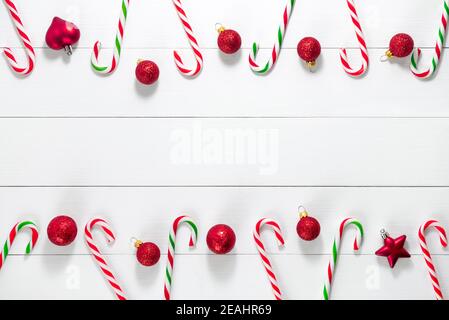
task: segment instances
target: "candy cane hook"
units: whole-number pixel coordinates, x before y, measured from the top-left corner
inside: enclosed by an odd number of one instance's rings
[[[108,282],[110,286],[119,300],[127,300],[127,299],[122,289],[112,271],[94,241],[92,235],[92,230],[96,227],[100,228],[106,238],[108,243],[111,243],[115,241],[115,236],[109,225],[104,219],[94,218],[87,223],[85,227],[85,240],[88,247],[97,264],[102,272],[103,275]]]
[[[418,64],[421,53],[421,49],[419,48],[412,53],[411,60],[410,68],[413,74],[417,77],[423,79],[430,78],[436,71],[438,67],[440,61],[441,55],[444,49],[445,39],[447,30],[449,11],[449,0],[444,0],[442,16],[440,21],[436,43],[433,55],[431,62],[431,66],[423,70],[418,68]]]
[[[359,250],[363,237],[364,233],[362,224],[358,220],[351,218],[347,218],[341,222],[338,233],[334,238],[332,248],[332,259],[329,261],[327,269],[326,279],[323,290],[323,296],[324,300],[329,300],[330,297],[332,281],[335,273],[335,268],[338,259],[341,241],[344,231],[347,226],[352,225],[357,228],[357,232],[354,240],[353,247],[354,251]]]
[[[447,238],[445,230],[439,222],[435,220],[428,220],[420,226],[418,234],[421,249],[423,253],[427,268],[437,300],[444,300],[443,296],[438,278],[432,258],[426,242],[425,234],[426,230],[432,227],[436,229],[439,234],[440,242],[443,247],[447,247]]]
[[[21,66],[18,62],[15,55],[9,47],[4,48],[3,53],[9,65],[15,73],[22,75],[28,75],[33,71],[35,63],[35,52],[32,46],[31,41],[26,31],[18,12],[17,8],[12,0],[3,0],[11,16],[12,21],[14,25],[24,47],[28,62],[27,66]]]
[[[366,42],[363,33],[362,29],[356,9],[355,5],[353,0],[346,0],[350,13],[351,18],[355,31],[360,50],[362,57],[362,65],[357,69],[351,67],[349,63],[346,48],[340,48],[340,56],[341,62],[346,73],[352,76],[357,77],[362,75],[366,72],[368,68],[369,60]]]
[[[176,241],[176,237],[178,229],[180,225],[185,223],[190,229],[191,233],[189,244],[190,247],[194,247],[196,244],[198,233],[198,229],[194,221],[188,216],[182,215],[174,220],[172,227],[169,233],[169,242],[168,247],[167,262],[165,274],[164,295],[166,300],[170,300],[172,282],[173,280],[173,270],[175,253]]]
[[[91,57],[91,64],[94,71],[101,74],[110,74],[114,72],[118,65],[120,58],[122,47],[123,40],[124,36],[124,30],[128,14],[128,10],[130,2],[130,0],[122,0],[121,12],[118,24],[118,28],[117,33],[115,39],[114,50],[111,64],[107,66],[99,65],[99,56],[101,49],[101,42],[97,41],[94,45],[93,51]]]
[[[11,230],[8,238],[5,242],[0,257],[0,270],[1,270],[9,253],[11,247],[18,233],[27,229],[31,231],[31,238],[30,242],[26,245],[26,254],[30,254],[34,247],[38,239],[39,235],[37,227],[33,222],[29,221],[24,221],[16,224]]]
[[[283,13],[283,20],[281,25],[279,26],[277,34],[277,38],[272,50],[271,56],[266,64],[261,65],[256,62],[257,54],[259,49],[258,44],[254,41],[249,57],[250,68],[257,74],[265,74],[269,72],[275,64],[278,58],[284,39],[287,27],[295,4],[296,0],[287,0],[287,3]]]
[[[182,23],[183,27],[188,39],[190,45],[193,51],[196,62],[196,68],[189,68],[184,64],[182,59],[176,50],[174,52],[174,56],[176,65],[178,69],[183,75],[191,77],[198,75],[201,70],[203,66],[203,57],[200,51],[198,43],[194,35],[193,30],[189,22],[185,12],[182,7],[181,0],[173,0],[173,3],[176,9],[178,15]]]
[[[279,225],[275,220],[264,218],[258,221],[253,232],[253,236],[262,261],[264,267],[268,276],[272,290],[276,300],[282,300],[282,294],[278,283],[277,278],[273,270],[272,265],[263,243],[260,236],[261,232],[261,228],[265,225],[269,226],[274,232],[279,246],[284,246],[284,239]]]

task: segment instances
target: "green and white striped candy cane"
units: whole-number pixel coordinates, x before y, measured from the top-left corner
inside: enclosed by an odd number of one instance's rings
[[[330,297],[332,281],[335,274],[335,269],[340,251],[340,246],[341,240],[343,236],[345,228],[351,225],[355,226],[357,230],[356,236],[354,240],[353,247],[355,251],[359,250],[363,237],[364,233],[362,224],[357,220],[353,218],[347,218],[342,221],[340,225],[339,230],[333,241],[332,250],[332,257],[329,262],[327,268],[326,279],[323,290],[323,299],[328,301]]]
[[[117,67],[119,62],[122,49],[122,45],[124,36],[124,30],[128,14],[128,10],[130,2],[130,0],[122,0],[121,13],[118,24],[118,29],[115,40],[114,46],[114,50],[111,64],[107,66],[100,65],[99,60],[99,56],[101,48],[101,42],[97,41],[94,45],[93,51],[91,57],[91,65],[94,71],[101,74],[110,74],[114,72]]]
[[[31,233],[31,239],[26,248],[26,254],[31,253],[38,239],[39,235],[37,227],[33,222],[29,221],[24,221],[16,224],[11,230],[7,239],[4,244],[3,249],[0,256],[0,270],[1,270],[10,251],[11,246],[13,243],[16,237],[19,232],[24,231],[28,229]]]
[[[185,223],[190,229],[191,233],[189,244],[190,247],[195,247],[198,235],[198,229],[194,221],[190,217],[186,215],[182,215],[175,219],[169,234],[169,239],[167,259],[167,263],[165,273],[164,296],[166,300],[170,300],[172,281],[174,262],[176,242],[176,237],[177,231],[180,225]]]
[[[254,41],[249,57],[249,63],[252,70],[257,74],[265,74],[269,72],[275,64],[277,60],[282,46],[286,31],[292,11],[294,7],[296,0],[287,0],[287,4],[284,10],[283,15],[283,20],[281,25],[279,26],[277,34],[277,38],[272,50],[270,58],[265,64],[258,64],[256,61],[257,54],[259,49],[258,44]]]

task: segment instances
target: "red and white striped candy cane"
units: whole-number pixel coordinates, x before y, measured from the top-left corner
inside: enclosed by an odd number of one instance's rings
[[[31,239],[26,248],[26,254],[30,254],[35,246],[38,239],[39,235],[37,227],[33,222],[29,221],[24,221],[16,224],[11,230],[7,239],[4,244],[3,249],[0,256],[0,270],[1,270],[9,253],[11,245],[12,245],[18,233],[27,229],[31,231]]]
[[[85,229],[85,239],[86,243],[92,254],[103,275],[108,282],[110,286],[119,300],[127,300],[127,299],[122,289],[117,280],[97,246],[94,242],[92,235],[92,230],[96,227],[101,228],[109,244],[116,240],[114,234],[109,225],[105,220],[98,218],[93,218],[86,224]]]
[[[349,9],[352,22],[353,23],[359,46],[362,57],[362,65],[358,68],[352,68],[349,63],[346,48],[340,48],[340,56],[341,62],[346,73],[352,76],[357,77],[363,75],[367,71],[369,62],[368,52],[366,43],[356,9],[355,5],[353,0],[346,0]]]
[[[329,262],[327,267],[326,278],[325,283],[323,289],[323,300],[330,300],[331,287],[334,276],[335,271],[335,267],[337,263],[340,250],[340,246],[341,242],[344,232],[345,228],[351,225],[355,226],[357,228],[357,232],[353,243],[353,247],[354,251],[359,250],[363,237],[364,233],[362,224],[358,220],[351,218],[345,218],[341,223],[337,234],[334,238],[332,246],[332,257]]]
[[[185,224],[190,228],[191,234],[189,244],[190,247],[195,247],[198,235],[198,229],[194,221],[187,215],[183,215],[176,218],[173,223],[169,233],[169,239],[168,248],[167,261],[165,273],[164,296],[166,300],[170,300],[171,296],[171,291],[173,276],[174,259],[175,255],[176,239],[177,232],[180,225]]]
[[[437,300],[443,300],[443,296],[438,278],[432,258],[426,242],[425,234],[426,230],[432,227],[436,229],[439,234],[440,242],[443,247],[446,247],[448,243],[446,234],[445,230],[439,222],[435,220],[428,220],[420,226],[418,233],[419,240],[421,249],[423,253],[427,268]]]
[[[199,74],[203,66],[203,57],[200,51],[198,43],[193,33],[193,30],[189,22],[185,12],[182,7],[181,0],[173,0],[177,13],[181,21],[191,47],[193,51],[196,62],[196,67],[192,68],[187,67],[180,56],[177,51],[174,51],[174,56],[176,65],[178,69],[183,75],[192,77]]]
[[[16,7],[12,0],[3,0],[10,14],[15,27],[20,38],[24,46],[25,52],[27,56],[28,64],[25,66],[20,65],[17,60],[15,55],[9,47],[4,48],[3,52],[6,59],[8,63],[14,72],[21,75],[28,75],[33,71],[35,63],[35,52],[32,46],[31,41],[25,29]]]
[[[272,289],[274,295],[276,300],[282,300],[282,294],[278,283],[277,278],[273,270],[272,265],[263,243],[260,236],[261,232],[261,228],[265,225],[269,226],[274,232],[279,246],[284,246],[284,239],[279,225],[274,219],[264,218],[258,221],[253,232],[253,236],[262,261],[264,267],[268,276]]]

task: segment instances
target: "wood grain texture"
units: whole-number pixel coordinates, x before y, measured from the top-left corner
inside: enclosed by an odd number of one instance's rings
[[[356,80],[346,75],[341,67],[337,49],[323,50],[319,70],[312,74],[300,63],[295,49],[283,50],[277,64],[269,76],[261,77],[253,74],[247,63],[248,50],[243,50],[241,55],[229,58],[221,56],[216,49],[204,50],[205,68],[197,79],[189,81],[180,75],[173,62],[171,49],[131,49],[125,50],[119,67],[115,74],[107,78],[96,75],[90,68],[90,49],[79,50],[66,62],[62,52],[57,53],[46,50],[37,50],[39,61],[33,74],[26,80],[14,77],[4,64],[0,63],[0,92],[11,92],[0,108],[0,117],[224,117],[424,117],[449,117],[447,105],[449,94],[447,90],[441,90],[449,81],[449,65],[443,57],[440,70],[432,81],[421,81],[414,78],[407,66],[408,60],[397,63],[383,63],[378,60],[386,49],[370,49],[371,66],[367,75],[362,79]],[[159,64],[161,74],[157,85],[150,88],[139,85],[135,79],[134,71],[137,60],[142,57],[151,58]],[[424,63],[432,51],[425,50]],[[179,51],[187,55],[191,52],[186,49]],[[270,51],[265,49],[260,54],[266,54]]]
[[[0,188],[0,235],[6,235],[9,227],[21,218],[33,219],[41,228],[41,238],[33,253],[38,255],[71,254],[87,254],[81,231],[89,219],[96,216],[105,218],[117,234],[117,240],[113,246],[101,245],[106,254],[131,254],[135,251],[130,242],[132,237],[155,242],[160,246],[162,253],[167,251],[169,229],[174,218],[182,213],[187,213],[197,222],[199,229],[199,238],[196,250],[188,250],[188,228],[180,228],[178,253],[209,254],[205,240],[208,229],[217,223],[227,223],[233,227],[237,235],[237,244],[233,253],[237,255],[257,254],[252,237],[252,231],[257,221],[264,217],[275,218],[280,224],[286,240],[285,248],[280,252],[271,232],[263,233],[268,252],[278,254],[328,255],[331,251],[331,243],[341,221],[348,216],[357,217],[363,224],[366,231],[361,253],[365,255],[372,255],[381,245],[380,229],[385,227],[394,237],[405,233],[409,237],[407,248],[413,254],[421,254],[417,236],[419,227],[427,217],[433,217],[448,227],[449,188],[370,188],[348,187],[343,188],[251,187],[202,187],[198,188],[184,187],[155,188],[141,187],[104,187],[76,188],[72,187],[50,188],[33,187],[29,188]],[[59,214],[68,214],[77,220],[80,233],[74,245],[68,249],[53,246],[46,240],[46,227],[51,218]],[[298,220],[297,207],[301,204],[307,207],[311,215],[319,219],[322,229],[321,237],[310,243],[300,241],[296,233],[296,224]],[[448,254],[440,246],[436,234],[429,232],[429,245],[435,254]],[[342,253],[351,255],[353,231],[349,229],[341,248]],[[10,252],[22,255],[28,236],[22,235]],[[103,244],[102,235],[98,233],[99,242]]]
[[[0,277],[2,287],[0,294],[1,299],[25,298],[30,299],[112,299],[114,296],[89,256],[70,255],[64,256],[26,257],[12,255]],[[173,299],[211,299],[215,300],[234,299],[273,299],[271,289],[260,259],[257,255],[222,256],[204,255],[177,255],[172,290]],[[332,294],[332,299],[433,299],[434,295],[422,257],[414,256],[407,260],[398,262],[398,266],[393,270],[378,257],[372,256],[341,256],[337,267]],[[322,289],[328,257],[319,255],[309,256],[287,255],[272,256],[273,267],[279,276],[279,283],[286,299],[321,299]],[[163,263],[158,264],[155,268],[144,268],[137,265],[134,256],[107,256],[130,299],[163,299]],[[435,256],[435,262],[439,268],[444,293],[449,293],[446,279],[449,275],[449,270],[446,266],[449,262],[449,256]]]
[[[449,186],[449,153],[446,148],[449,123],[446,119],[331,119],[207,119],[200,120],[176,119],[0,119],[0,149],[4,155],[0,159],[0,180],[2,186],[50,186],[129,185],[133,186],[214,185],[243,186],[247,185],[284,186]]]

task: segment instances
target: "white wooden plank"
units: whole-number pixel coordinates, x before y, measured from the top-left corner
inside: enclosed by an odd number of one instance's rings
[[[203,120],[175,119],[0,119],[0,126],[0,181],[3,186],[26,185],[64,185],[68,186],[87,185],[223,185],[364,186],[448,186],[449,157],[446,146],[446,137],[449,132],[449,122],[445,119],[320,119],[209,119]]]
[[[249,48],[253,41],[258,41],[263,48],[272,47],[281,20],[285,2],[265,0],[237,1],[198,0],[186,1],[184,5],[201,47],[216,47],[217,35],[214,26],[218,21],[241,32],[244,47]],[[92,48],[95,41],[100,39],[106,47],[112,47],[118,19],[121,1],[98,0],[94,1],[84,0],[59,1],[45,0],[40,1],[24,0],[16,3],[35,45],[40,46],[44,45],[45,33],[53,17],[57,15],[77,23],[82,32],[79,47]],[[369,47],[386,47],[392,35],[399,32],[407,32],[413,36],[419,46],[434,47],[443,3],[439,0],[417,0],[412,3],[406,0],[366,0],[355,2]],[[312,35],[318,38],[325,47],[356,46],[356,40],[345,1],[322,0],[319,4],[312,0],[297,1],[285,40],[284,47],[295,48],[300,38],[306,35]],[[172,3],[163,0],[133,1],[130,6],[128,23],[125,32],[124,47],[139,48],[162,48],[187,47],[187,41]],[[7,31],[0,34],[0,46],[10,46],[19,44],[5,9],[0,14],[0,29]]]
[[[444,89],[449,81],[449,65],[444,59],[437,75],[432,81],[420,81],[414,78],[408,69],[406,61],[402,64],[381,63],[378,58],[383,54],[383,50],[371,50],[371,67],[366,77],[356,80],[349,77],[343,71],[338,58],[338,50],[324,50],[319,69],[313,75],[300,63],[295,50],[284,50],[273,72],[267,77],[255,76],[249,68],[246,57],[248,50],[234,59],[223,61],[216,49],[205,51],[206,64],[201,76],[190,82],[181,76],[173,63],[170,50],[133,49],[127,51],[116,74],[109,78],[100,77],[93,72],[89,65],[90,50],[79,50],[67,61],[63,62],[60,55],[44,50],[37,50],[39,62],[34,73],[28,79],[14,78],[5,63],[0,63],[0,91],[5,93],[0,110],[0,117],[187,117],[449,117],[449,92]],[[136,61],[143,57],[154,59],[159,65],[161,73],[158,85],[149,89],[136,83],[134,72]],[[431,50],[426,50],[426,57],[430,54]]]
[[[114,299],[113,295],[94,264],[90,256],[37,256],[24,258],[20,256],[11,256],[0,274],[0,299]],[[175,260],[175,267],[172,291],[172,299],[273,299],[271,289],[258,256],[210,256],[178,255]],[[332,295],[332,299],[434,299],[433,290],[428,277],[423,258],[415,255],[411,259],[400,261],[394,270],[379,264],[379,258],[370,255],[357,257],[351,256],[342,256],[338,263]],[[319,255],[309,256],[284,255],[273,257],[273,266],[278,275],[280,285],[286,299],[321,299],[322,289],[328,257]],[[130,299],[161,299],[163,295],[163,271],[165,259],[154,268],[139,267],[133,256],[107,256]],[[447,284],[443,281],[449,277],[449,268],[444,268],[449,261],[449,256],[436,256],[435,260],[442,283],[443,292],[448,294]]]
[[[378,230],[385,228],[394,237],[404,234],[408,235],[407,248],[412,254],[420,254],[417,234],[419,226],[427,219],[436,218],[449,229],[449,188],[182,188],[0,188],[0,241],[4,241],[9,229],[20,219],[32,219],[40,226],[41,238],[33,253],[41,255],[58,254],[86,254],[82,228],[88,220],[95,216],[104,217],[116,232],[117,239],[113,246],[107,246],[100,232],[95,237],[106,254],[131,254],[135,251],[130,242],[132,236],[157,243],[163,253],[167,252],[168,232],[175,217],[184,212],[189,213],[199,226],[199,241],[195,250],[190,251],[187,246],[188,228],[180,229],[177,251],[181,253],[204,254],[209,253],[205,241],[207,232],[211,226],[220,223],[229,224],[235,230],[237,241],[233,254],[239,255],[256,254],[256,250],[252,237],[252,231],[259,218],[272,217],[280,223],[286,240],[286,247],[280,252],[269,229],[263,234],[269,252],[277,254],[330,254],[332,240],[342,219],[351,216],[358,218],[365,227],[365,239],[361,250],[362,254],[372,254],[383,244]],[[47,238],[46,229],[50,219],[59,214],[71,215],[78,223],[79,233],[76,243],[67,248],[59,248],[50,244]],[[322,229],[321,236],[315,241],[308,243],[300,241],[296,233],[296,224],[298,220],[297,208],[301,203],[320,221]],[[429,233],[429,244],[431,251],[437,254],[448,254],[440,246],[436,233]],[[341,249],[344,254],[351,254],[354,230],[348,230]],[[10,252],[22,254],[29,236],[21,235]],[[384,259],[380,264],[387,265]]]

